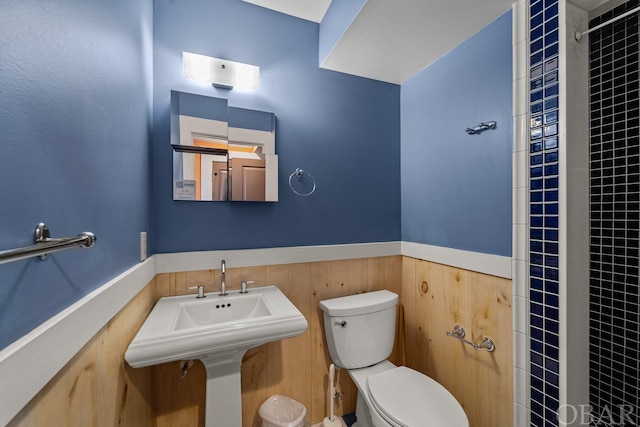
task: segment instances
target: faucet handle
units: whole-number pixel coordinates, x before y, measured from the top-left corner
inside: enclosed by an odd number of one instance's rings
[[[204,285],[198,285],[196,286],[188,287],[189,290],[196,289],[197,289],[197,297],[195,298],[205,298],[206,296],[204,293]]]
[[[247,286],[247,284],[251,284],[255,282],[252,280],[250,281],[242,281],[241,284],[241,288],[240,293],[243,294],[248,293]]]

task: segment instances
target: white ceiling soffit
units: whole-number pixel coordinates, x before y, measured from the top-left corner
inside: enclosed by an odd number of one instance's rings
[[[369,0],[320,67],[346,73],[397,84],[403,83],[445,54],[492,22],[511,8],[512,0],[377,0]],[[491,58],[490,46],[486,57]]]
[[[322,19],[332,0],[243,0],[243,1],[267,8],[283,13],[307,20],[319,23]]]
[[[369,0],[320,66],[323,68],[397,84],[402,84],[458,45],[478,32],[512,7],[512,0]],[[314,22],[321,22],[332,0],[242,0],[247,2]],[[606,8],[610,4],[621,4],[627,0],[570,0],[575,4],[587,11]]]

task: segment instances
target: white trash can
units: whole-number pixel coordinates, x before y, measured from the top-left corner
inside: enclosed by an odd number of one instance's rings
[[[267,399],[259,408],[259,414],[262,419],[262,427],[304,427],[305,418],[307,410],[303,404],[286,396],[278,395],[274,395]]]

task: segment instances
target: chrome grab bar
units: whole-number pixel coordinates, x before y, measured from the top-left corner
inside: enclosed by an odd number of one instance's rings
[[[15,249],[0,251],[0,264],[11,262],[37,256],[42,260],[48,254],[79,246],[87,248],[93,246],[96,241],[96,236],[90,232],[83,232],[75,237],[65,238],[51,238],[48,227],[43,223],[39,223],[35,230],[34,237],[35,244],[31,246]]]
[[[484,337],[480,343],[474,343],[464,338],[465,336],[465,331],[461,325],[455,325],[453,331],[447,331],[445,335],[452,337],[472,346],[475,350],[484,349],[492,353],[495,349],[495,345],[492,339],[488,337]]]

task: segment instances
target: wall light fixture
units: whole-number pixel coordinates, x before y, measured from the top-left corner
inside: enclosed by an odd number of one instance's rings
[[[258,89],[259,85],[260,69],[256,66],[225,60],[187,52],[183,52],[183,65],[185,77],[190,79],[211,82],[214,87],[217,87],[230,89],[234,87],[250,89]]]

